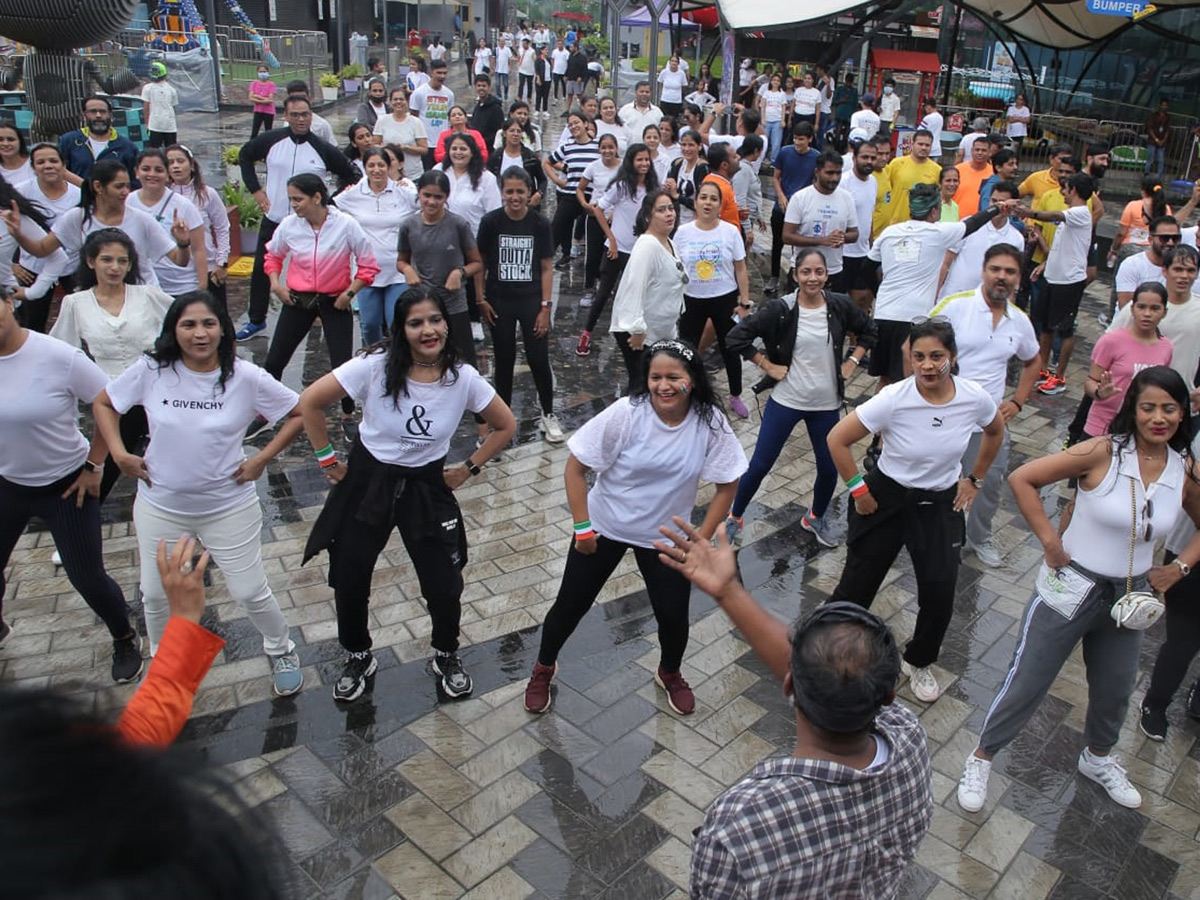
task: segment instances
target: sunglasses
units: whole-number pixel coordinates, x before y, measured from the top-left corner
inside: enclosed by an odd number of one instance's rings
[[[928,315],[919,315],[910,320],[911,325],[916,326],[928,323],[941,324],[950,324],[950,320],[948,316],[942,315],[926,316]]]
[[[1150,236],[1163,242],[1178,243],[1181,241],[1181,234],[1153,234]]]

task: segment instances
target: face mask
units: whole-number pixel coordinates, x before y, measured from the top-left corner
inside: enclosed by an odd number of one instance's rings
[[[269,73],[265,72],[258,72],[258,79],[264,81],[269,79]]]
[[[893,88],[889,87],[885,87],[882,92],[886,95],[891,95],[893,92]]]

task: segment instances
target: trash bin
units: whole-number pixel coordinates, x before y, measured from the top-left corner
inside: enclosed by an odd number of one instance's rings
[[[407,75],[407,60],[404,50],[398,47],[389,47],[387,50],[387,60],[386,65],[390,80],[398,77],[400,74]],[[403,65],[405,71],[401,74],[400,70]]]

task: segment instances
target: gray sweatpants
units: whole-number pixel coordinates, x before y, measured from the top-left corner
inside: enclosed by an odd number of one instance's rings
[[[987,473],[982,486],[968,514],[966,529],[967,540],[974,545],[980,545],[990,540],[992,534],[993,520],[999,505],[1002,491],[1007,474],[1010,446],[1009,430],[1005,428],[1000,450]],[[973,433],[962,459],[962,471],[964,476],[971,473],[982,442],[983,431]]]
[[[1108,579],[1074,566],[1097,582],[1069,620],[1043,602],[1035,592],[1024,613],[1019,641],[1010,669],[985,719],[978,747],[991,757],[1014,739],[1042,701],[1074,647],[1082,640],[1088,687],[1088,704],[1084,734],[1086,745],[1103,754],[1116,745],[1136,679],[1143,632],[1117,627],[1109,614],[1113,599],[1126,593],[1125,579]],[[1145,575],[1133,578],[1133,590],[1147,590],[1147,579]]]

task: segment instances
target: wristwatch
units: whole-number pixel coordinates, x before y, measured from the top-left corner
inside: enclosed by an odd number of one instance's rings
[[[97,474],[103,472],[103,465],[96,463],[89,459],[85,459],[83,464],[86,469],[93,474]]]
[[[460,278],[465,281],[468,276],[467,271],[465,266],[460,266],[458,270],[459,270],[460,274]]]
[[[478,465],[474,464],[469,457],[465,462],[465,464],[468,469],[470,476],[475,476],[480,473],[481,469]]]
[[[972,473],[965,476],[968,481],[977,489],[981,488],[983,481]]]
[[[540,302],[543,309],[549,309],[553,306],[552,301],[548,300],[544,300]]]
[[[1191,567],[1185,563],[1182,559],[1177,557],[1173,562],[1185,577],[1189,575],[1191,571]]]

